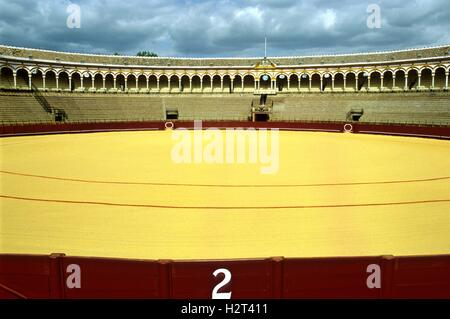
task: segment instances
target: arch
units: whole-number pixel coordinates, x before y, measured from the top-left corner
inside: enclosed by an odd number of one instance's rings
[[[217,74],[212,77],[212,92],[217,93],[217,92],[221,92],[221,79],[220,75]]]
[[[365,71],[359,71],[357,74],[356,78],[357,82],[357,87],[356,89],[357,91],[366,90],[368,89],[368,79],[369,73]]]
[[[265,90],[271,89],[272,87],[272,79],[270,75],[265,73],[266,74],[262,74],[259,78],[259,88]],[[266,78],[266,80],[263,79]]]
[[[423,68],[421,71],[421,86],[422,88],[431,89],[432,81],[432,70],[429,68]]]
[[[299,91],[309,91],[310,75],[306,73],[303,73],[298,75],[299,79]]]
[[[81,77],[80,73],[76,72],[74,72],[72,73],[71,82],[71,90],[73,91],[81,88]]]
[[[235,75],[233,83],[233,91],[238,92],[243,92],[243,80],[241,75],[240,74],[236,74],[238,75]]]
[[[201,91],[201,77],[198,75],[193,75],[190,79],[192,84],[192,88],[191,92],[200,93]]]
[[[38,69],[35,69],[31,72],[32,76],[32,85],[38,88],[39,89],[44,89],[43,73],[42,71]]]
[[[82,90],[87,90],[85,89],[93,90],[94,88],[92,82],[92,74],[88,72],[84,72],[82,75],[83,82],[82,85]]]
[[[394,75],[395,73],[395,82],[394,89],[404,90],[404,89],[406,86],[406,74],[404,70],[402,69],[396,69]]]
[[[418,71],[415,69],[410,69],[407,74],[408,75],[407,89],[410,90],[417,89],[418,83]]]
[[[393,88],[393,74],[394,74],[392,70],[385,70],[383,74],[383,88],[387,90],[392,90]]]
[[[437,89],[443,90],[445,88],[446,76],[446,71],[444,67],[442,66],[440,66],[435,69],[435,79],[434,88]]]
[[[282,73],[283,74],[279,74],[276,78],[276,91],[281,92],[284,90],[287,90],[288,84],[288,77],[287,75]]]
[[[372,91],[378,92],[381,91],[381,72],[377,70],[370,72],[370,79],[369,90]]]
[[[59,89],[64,90],[68,90],[69,88],[69,76],[68,72],[63,70],[64,71],[60,71],[58,75],[58,83]]]
[[[157,76],[154,74],[153,74],[149,76],[149,90],[152,91],[156,91],[157,89]]]
[[[243,78],[244,92],[253,92],[255,88],[255,77],[251,74],[247,74],[243,75]]]
[[[169,91],[169,78],[166,74],[162,74],[159,78],[159,90],[160,92],[164,92],[168,93]]]
[[[114,89],[114,75],[110,73],[109,73],[104,76],[105,82],[105,88],[106,90],[110,90]]]
[[[147,77],[143,74],[138,74],[137,77],[137,84],[138,90],[143,91],[145,91],[147,88]]]
[[[322,86],[321,90],[323,91],[327,90],[331,90],[332,88],[332,74],[327,72],[322,75]]]
[[[169,78],[170,88],[170,92],[179,92],[180,90],[179,86],[180,80],[179,76],[175,74],[176,75],[171,75]]]
[[[202,81],[202,85],[201,92],[211,92],[211,76],[207,74],[201,76]]]
[[[223,85],[221,92],[230,93],[232,92],[231,87],[231,76],[227,74],[222,77]]]
[[[125,91],[126,87],[125,86],[125,75],[121,73],[116,75],[116,84],[115,88],[119,91]]]
[[[355,73],[353,72],[347,72],[345,75],[346,80],[345,87],[345,91],[355,92],[357,90],[356,85],[357,87],[357,77]]]
[[[189,93],[190,91],[190,80],[189,76],[185,74],[180,77],[181,85],[181,89],[180,91],[184,93]]]
[[[56,79],[56,72],[53,70],[49,70],[45,73],[46,79],[46,88],[51,89],[49,90],[54,90],[57,88]]]
[[[135,75],[133,74],[128,74],[126,78],[127,80],[126,87],[127,89],[132,91],[137,89],[137,79]]]
[[[321,91],[321,75],[317,73],[313,73],[311,76],[310,87],[310,91],[314,92],[318,92]]]
[[[289,91],[295,90],[296,91],[298,90],[299,86],[299,76],[296,74],[291,74],[289,77]]]
[[[332,91],[339,92],[343,92],[344,90],[344,74],[340,72],[339,72],[334,75],[334,90]]]
[[[14,86],[14,76],[13,69],[7,66],[2,66],[0,69],[0,87],[5,88],[13,88]]]
[[[103,84],[104,75],[100,73],[96,73],[94,76],[94,88],[97,90],[101,90],[105,89],[104,85]]]

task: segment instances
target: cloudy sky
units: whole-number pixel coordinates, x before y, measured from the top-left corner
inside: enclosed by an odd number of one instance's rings
[[[450,8],[448,0],[71,0],[0,0],[0,44],[75,52],[111,54],[115,53],[135,55],[140,50],[154,51],[161,56],[211,57],[246,56],[262,56],[264,52],[264,35],[268,36],[268,56],[321,54],[375,51],[450,44]],[[377,5],[380,10],[381,28],[373,28],[374,16],[373,5]],[[76,7],[72,3],[81,8],[78,21]]]

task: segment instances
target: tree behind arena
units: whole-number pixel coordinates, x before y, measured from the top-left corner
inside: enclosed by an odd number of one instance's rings
[[[137,54],[137,56],[144,57],[157,57],[159,56],[155,53],[150,51],[139,51]]]

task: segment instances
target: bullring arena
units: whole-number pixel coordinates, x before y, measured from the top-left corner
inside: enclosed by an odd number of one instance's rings
[[[216,269],[228,269],[233,277],[226,288],[237,298],[365,297],[369,298],[450,297],[450,146],[450,113],[448,87],[450,64],[450,46],[400,51],[331,56],[209,59],[147,58],[77,54],[0,46],[1,188],[0,296],[6,298],[88,298],[92,297],[191,298],[211,298],[211,291],[220,281],[212,275]],[[277,172],[261,175],[261,163],[177,163],[173,160],[174,134],[185,129],[191,141],[199,134],[203,151],[208,147],[207,128],[219,128],[216,135],[223,137],[230,127],[252,147],[247,132],[267,129],[268,138],[278,135]],[[366,276],[381,271],[382,284],[371,286]],[[118,274],[126,278],[114,287],[104,283]],[[204,131],[194,131],[194,121],[202,121]],[[230,146],[224,138],[215,145],[225,150]],[[81,283],[71,277],[79,271]]]

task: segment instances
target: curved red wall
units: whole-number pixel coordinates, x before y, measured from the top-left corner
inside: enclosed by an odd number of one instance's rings
[[[212,272],[223,267],[231,272],[231,281],[218,292],[232,292],[231,299],[248,299],[287,298],[291,299],[310,298],[360,298],[371,299],[382,298],[386,299],[403,298],[450,298],[450,255],[406,257],[380,256],[376,257],[306,258],[295,259],[275,258],[248,260],[205,261],[129,260],[100,258],[70,257],[59,253],[49,256],[9,255],[0,255],[0,298],[65,298],[128,298],[211,299],[213,288],[223,280],[223,275],[214,276]],[[367,268],[373,265],[379,268],[380,287],[369,287],[367,282],[373,272]],[[72,272],[69,268],[76,264],[79,268],[79,288],[70,286],[67,282]]]

